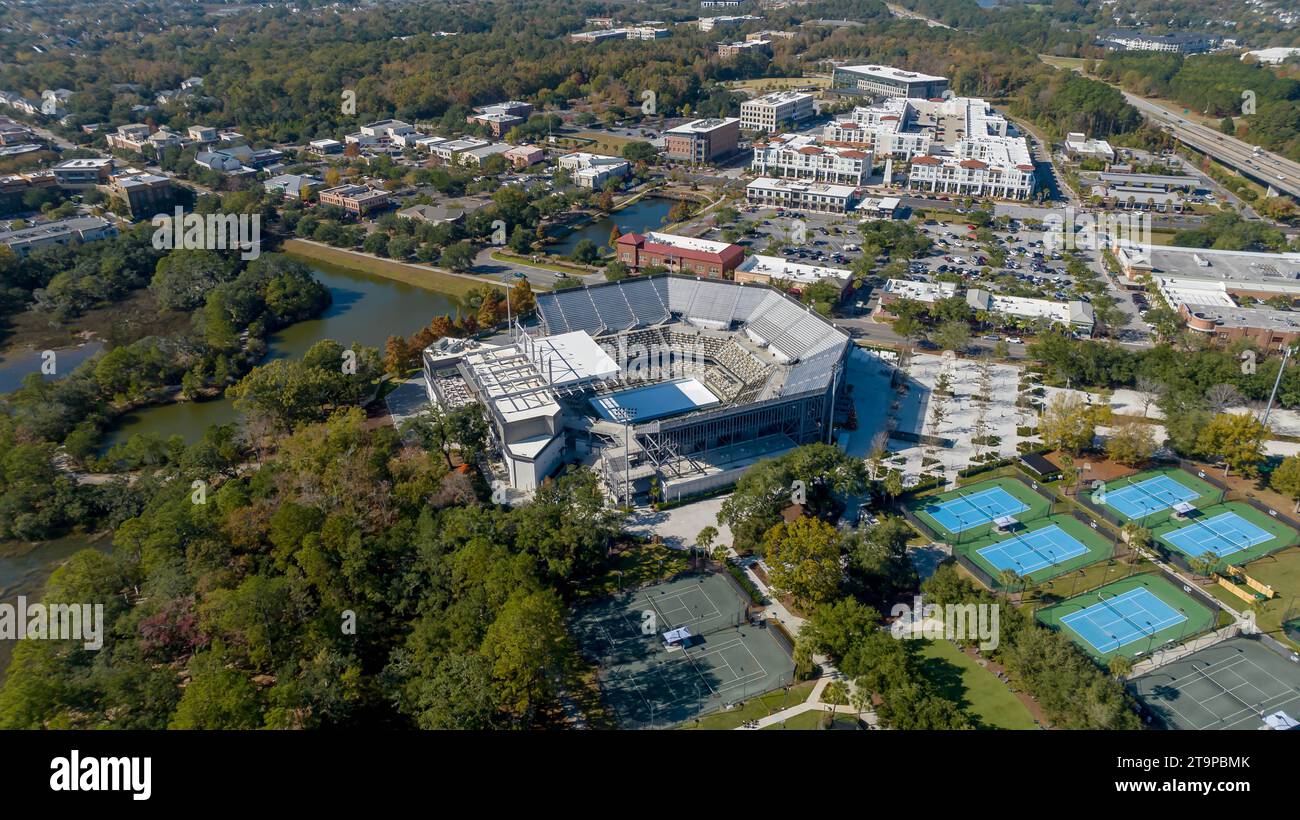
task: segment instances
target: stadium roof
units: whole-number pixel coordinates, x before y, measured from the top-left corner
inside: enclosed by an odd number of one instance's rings
[[[787,372],[778,394],[784,397],[826,388],[849,343],[847,335],[817,313],[770,286],[668,274],[653,276],[636,276],[615,282],[537,294],[538,315],[546,334],[585,331],[596,337],[628,330],[679,321],[720,329],[742,329],[748,338],[771,351]]]

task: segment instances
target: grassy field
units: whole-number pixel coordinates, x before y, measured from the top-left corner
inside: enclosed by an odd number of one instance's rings
[[[1043,54],[1039,54],[1038,57],[1041,61],[1054,67],[1066,70],[1081,70],[1087,61],[1083,58],[1067,57],[1060,57]]]
[[[470,275],[457,275],[443,272],[424,266],[387,260],[363,254],[294,239],[284,241],[284,252],[305,261],[319,261],[363,272],[439,292],[462,296],[486,283],[501,288],[506,288],[504,283]]]
[[[1292,647],[1300,648],[1300,644],[1285,635],[1281,626],[1289,610],[1300,606],[1300,545],[1257,560],[1243,567],[1249,576],[1272,587],[1278,595],[1271,600],[1257,604],[1255,608],[1257,623],[1262,631]],[[1217,584],[1204,587],[1209,592],[1235,610],[1240,611],[1245,607],[1245,602]]]
[[[687,723],[679,728],[686,729],[727,730],[735,729],[747,721],[760,719],[806,700],[814,687],[815,681],[806,681],[795,684],[787,691],[778,689],[761,696],[748,699],[742,707],[729,711],[715,713]]]
[[[858,729],[858,720],[856,716],[852,715],[814,710],[810,710],[798,714],[782,722],[763,727],[764,730],[816,730],[832,728],[853,729]],[[826,724],[833,723],[833,727]]]
[[[594,271],[574,265],[566,265],[553,262],[540,261],[534,262],[530,258],[499,251],[492,251],[490,255],[492,259],[502,262],[514,263],[551,271],[568,275],[587,275]]]
[[[922,665],[927,677],[943,686],[945,696],[964,705],[969,713],[985,728],[1014,729],[1032,729],[1037,728],[1029,709],[993,673],[984,668],[949,640],[924,641],[921,654],[925,659]]]
[[[816,86],[820,88],[828,88],[832,82],[830,77],[788,77],[786,78],[766,78],[731,81],[725,84],[729,89],[750,91],[756,94],[761,94],[773,91]]]

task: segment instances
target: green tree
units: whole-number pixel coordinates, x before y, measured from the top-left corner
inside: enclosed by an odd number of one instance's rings
[[[839,535],[834,527],[816,518],[801,517],[788,523],[781,522],[768,531],[763,538],[762,551],[773,586],[792,595],[800,609],[831,600],[838,592],[843,575]]]
[[[1295,511],[1300,512],[1300,456],[1291,456],[1286,458],[1274,469],[1269,478],[1270,487],[1295,501]]]

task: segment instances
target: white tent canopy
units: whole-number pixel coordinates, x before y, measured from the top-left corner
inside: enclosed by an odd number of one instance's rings
[[[679,628],[667,631],[663,633],[663,639],[666,646],[678,645],[687,642],[692,637],[688,627],[683,626]]]

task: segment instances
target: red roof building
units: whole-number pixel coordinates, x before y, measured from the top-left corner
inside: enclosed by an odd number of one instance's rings
[[[663,233],[649,232],[645,234],[628,233],[619,237],[616,244],[617,258],[634,270],[652,266],[661,266],[672,272],[715,278],[731,278],[732,273],[744,260],[744,250],[737,245]]]

